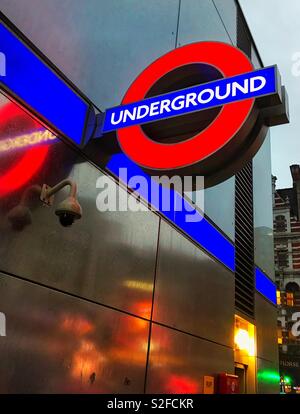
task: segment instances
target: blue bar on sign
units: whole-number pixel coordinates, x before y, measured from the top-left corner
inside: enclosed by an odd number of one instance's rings
[[[2,23],[0,23],[0,51],[5,57],[6,70],[4,76],[0,76],[0,84],[10,93],[32,110],[38,116],[39,116],[72,141],[78,145],[82,143],[86,123],[89,112],[89,104],[79,95],[73,90],[46,64],[28,47]]]
[[[272,66],[232,77],[222,79],[153,97],[145,99],[141,101],[108,109],[105,114],[105,118],[102,131],[103,133],[134,125],[147,123],[193,112],[199,111],[218,106],[247,99],[269,95],[277,92],[276,71],[276,66]]]
[[[275,283],[270,280],[257,266],[255,269],[255,278],[256,290],[268,299],[274,304],[276,305],[276,287]]]

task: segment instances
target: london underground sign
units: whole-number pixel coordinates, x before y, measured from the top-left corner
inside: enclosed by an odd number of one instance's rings
[[[106,110],[103,125],[103,134],[116,129],[118,141],[122,150],[133,161],[150,172],[159,170],[172,174],[186,175],[196,174],[205,176],[207,186],[228,178],[252,158],[262,143],[268,126],[287,122],[284,91],[280,83],[280,78],[276,65],[255,71],[249,58],[240,50],[228,44],[217,42],[199,42],[175,49],[158,59],[144,70],[133,83],[125,95],[121,106]],[[181,125],[177,123],[177,135],[185,136],[185,115],[194,113],[200,114],[199,118],[194,118],[193,123],[195,132],[179,142],[162,141],[159,137],[147,134],[144,129],[148,124],[176,117],[182,117]],[[219,79],[185,88],[177,88],[193,71],[193,79],[197,84],[197,69],[201,78],[201,70],[209,72],[207,68],[211,68],[219,75]],[[201,111],[219,107],[219,111],[205,128],[197,130],[197,124],[202,125]],[[159,84],[155,91],[163,91],[166,85],[172,89],[172,80],[177,90],[149,97],[149,91]],[[166,136],[162,127],[158,134]]]
[[[218,80],[173,92],[114,108],[108,109],[105,114],[105,118],[103,128],[103,133],[125,128],[129,126],[142,124],[185,114],[223,105],[251,98],[260,97],[277,93],[276,77],[277,75],[276,66],[271,67],[266,68],[229,78]]]

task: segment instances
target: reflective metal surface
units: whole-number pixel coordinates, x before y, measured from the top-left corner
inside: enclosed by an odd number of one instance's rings
[[[264,143],[257,154],[253,159],[253,190],[254,212],[254,245],[255,263],[271,278],[275,281],[274,260],[274,246],[273,233],[272,186],[271,163],[271,138],[269,133]],[[270,174],[266,174],[266,170],[271,172]]]
[[[212,0],[182,0],[181,5],[178,33],[178,46],[182,46],[182,45],[197,41],[209,41],[216,40],[231,43],[230,39],[214,5]]]
[[[221,372],[233,373],[233,353],[232,349],[220,346],[198,338],[155,325],[152,328],[150,358],[148,370],[147,389],[147,393],[203,393],[203,375],[214,375]]]
[[[236,21],[236,14],[237,10],[236,1],[234,0],[213,0],[213,4],[214,3],[223,22],[230,37],[232,44],[236,45],[237,41],[236,26],[237,22]]]
[[[209,339],[229,346],[233,346],[234,282],[234,275],[224,267],[213,260],[167,224],[162,222],[160,235],[158,265],[156,282],[153,320]]]
[[[277,334],[277,330],[273,329],[275,325],[277,328],[277,307],[269,303],[262,297],[258,293],[255,296],[255,309],[256,321],[257,343],[257,356],[264,359],[268,360],[278,366],[278,357]]]
[[[150,309],[145,310],[144,303],[151,301],[158,230],[158,217],[149,211],[141,212],[119,212],[109,211],[101,212],[97,210],[96,201],[101,189],[96,187],[96,181],[102,174],[57,139],[31,145],[23,138],[27,134],[37,134],[42,129],[29,116],[2,97],[0,112],[0,144],[6,142],[20,142],[15,148],[0,151],[0,168],[2,175],[0,181],[0,227],[1,231],[0,246],[0,270],[33,280],[39,283],[78,295],[148,318],[150,317]],[[70,227],[62,227],[55,213],[55,208],[68,194],[66,188],[55,196],[53,207],[45,207],[39,199],[39,189],[45,183],[52,186],[66,178],[70,178],[76,181],[78,188],[78,198],[83,210],[83,216]],[[108,195],[113,197],[118,185],[107,179],[110,183]],[[16,114],[4,116],[4,112],[16,111]],[[120,190],[125,201],[128,197],[124,190]],[[15,141],[21,137],[23,141]],[[15,172],[18,167],[17,178]]]
[[[142,393],[143,389],[148,333],[148,322],[99,306],[26,282],[0,274],[0,310],[5,313],[7,322],[7,337],[0,337],[0,393]]]
[[[235,215],[235,175],[229,179],[217,185],[212,187],[205,190],[204,202],[206,215],[234,242],[235,238],[235,229],[234,225]]]
[[[274,362],[270,362],[263,359],[257,358],[257,393],[264,394],[279,394],[280,389],[279,382],[279,371],[278,364]]]
[[[251,47],[251,59],[253,63],[255,69],[260,69],[262,66],[260,58],[259,58],[255,49],[253,45]]]
[[[118,0],[88,0],[88,2],[80,0],[29,0],[22,2],[15,0],[0,0],[0,9],[39,48],[46,56],[98,106],[102,109],[120,104],[122,98],[132,82],[142,70],[160,56],[175,47],[179,0],[132,0],[128,1]]]
[[[0,95],[0,271],[8,273],[0,275],[0,310],[7,316],[7,337],[0,337],[0,393],[89,392],[140,393],[144,388],[149,322],[123,313],[125,311],[149,320],[151,312],[158,234],[159,217],[150,212],[98,212],[95,203],[100,192],[95,183],[102,173],[61,142],[46,134],[42,127]],[[201,40],[236,41],[234,1],[213,0],[182,0],[179,17],[179,0],[129,0],[90,0],[86,2],[79,0],[0,0],[0,9],[27,36],[101,109],[119,104],[130,84],[145,67],[164,53],[174,48],[178,29],[177,46]],[[153,319],[169,327],[153,324],[146,392],[203,392],[203,375],[213,375],[219,372],[233,372],[234,275],[208,256],[162,220],[159,246]],[[272,210],[264,211],[271,200],[262,177],[271,176],[269,148],[265,147],[254,159],[254,192],[256,239],[256,261],[270,275],[270,263],[261,254],[270,227]],[[56,205],[68,194],[64,190],[56,196],[53,208],[44,207],[39,200],[39,188],[44,183],[52,185],[65,178],[75,179],[84,216],[70,228],[63,228],[54,213]],[[258,369],[277,370],[276,332],[276,310],[258,294],[256,300]],[[230,238],[234,240],[234,178],[206,191],[205,209],[207,214]],[[276,392],[276,385],[266,385],[259,378],[258,387],[259,392]],[[108,192],[113,195],[118,185],[109,180],[112,184]],[[121,190],[125,200],[128,194]]]

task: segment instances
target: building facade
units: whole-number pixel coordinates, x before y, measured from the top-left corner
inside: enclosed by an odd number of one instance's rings
[[[161,214],[149,210],[141,212],[99,212],[95,206],[99,191],[95,185],[100,176],[109,177],[114,188],[129,198],[126,188],[119,187],[110,169],[98,164],[96,150],[79,151],[45,131],[33,118],[1,94],[0,107],[0,169],[2,173],[0,212],[0,313],[6,317],[6,336],[0,337],[0,393],[84,392],[107,393],[204,393],[204,376],[217,378],[220,373],[237,375],[242,393],[278,393],[279,389],[274,262],[270,136],[249,164],[234,177],[205,191],[205,230],[193,229],[197,234],[193,238]],[[118,105],[130,84],[145,67],[167,51],[197,41],[214,40],[230,43],[242,49],[251,59],[256,69],[263,65],[238,2],[233,0],[147,0],[34,1],[0,0],[1,17],[15,32],[21,31],[47,59],[100,109]],[[54,185],[66,177],[76,181],[84,216],[70,228],[64,230],[52,211],[40,205],[38,194],[41,184]],[[14,168],[22,158],[26,167],[19,176]],[[67,195],[62,193],[55,198],[55,206]],[[200,233],[201,243],[196,240]]]
[[[280,372],[282,378],[288,378],[288,384],[286,384],[287,392],[294,392],[300,390],[300,333],[299,329],[300,309],[300,201],[300,165],[293,165],[290,167],[293,186],[290,188],[280,189],[276,189],[276,177],[273,177],[274,209],[274,236],[276,280],[278,288],[277,294],[278,312],[278,333]]]

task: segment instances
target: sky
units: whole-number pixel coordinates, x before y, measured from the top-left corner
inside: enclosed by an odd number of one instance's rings
[[[282,78],[282,83],[286,87],[289,98],[290,124],[273,127],[271,129],[272,163],[272,172],[277,178],[277,188],[292,187],[292,182],[289,167],[292,164],[300,164],[300,0],[239,0],[243,10],[262,60],[265,66],[277,64]]]

